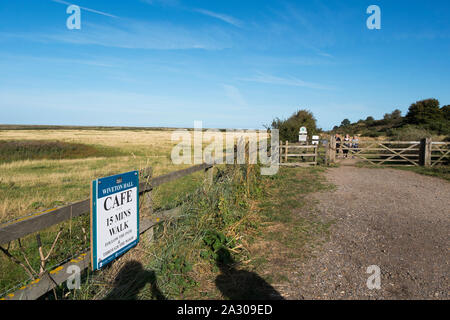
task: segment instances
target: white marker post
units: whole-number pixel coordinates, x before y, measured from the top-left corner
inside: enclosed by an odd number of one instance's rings
[[[307,140],[307,131],[306,127],[301,127],[299,131],[299,142],[304,143],[302,144],[306,144]]]

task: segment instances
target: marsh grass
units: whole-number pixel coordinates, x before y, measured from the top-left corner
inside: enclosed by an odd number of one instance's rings
[[[170,159],[170,152],[173,145],[170,131],[145,131],[87,130],[12,130],[0,132],[0,142],[3,146],[8,145],[8,154],[1,157],[18,160],[0,163],[0,223],[16,218],[64,204],[85,199],[89,196],[89,183],[96,178],[133,170],[137,170],[152,166],[154,175],[160,175],[186,166],[173,166]],[[14,153],[18,144],[21,151]],[[65,158],[59,157],[65,154]],[[23,145],[26,150],[22,150]]]
[[[96,146],[77,143],[72,143],[59,141],[25,140],[8,140],[4,141],[0,141],[0,163],[6,163],[23,160],[50,159],[76,159],[94,157],[109,157],[123,155],[120,151],[115,149],[101,146]]]
[[[123,172],[151,167],[155,176],[178,170],[189,165],[176,166],[171,163],[170,152],[174,144],[171,140],[171,131],[148,131],[142,130],[126,131],[104,130],[13,130],[0,132],[0,141],[5,151],[7,147],[9,160],[17,160],[0,163],[0,223],[12,220],[48,209],[87,199],[90,193],[90,182],[98,177],[107,176]],[[60,228],[64,229],[47,264],[48,268],[70,258],[89,246],[89,225],[86,215],[42,231],[41,234],[44,250],[48,250]],[[197,173],[156,189],[154,195],[154,208],[168,208],[176,204],[180,195],[203,181]],[[6,258],[4,254],[0,252],[0,294],[17,285],[30,278],[23,269]],[[37,251],[35,234],[21,240],[24,251],[32,267],[39,270],[39,256]],[[24,263],[26,263],[16,240],[8,248]],[[86,242],[81,227],[88,233]]]

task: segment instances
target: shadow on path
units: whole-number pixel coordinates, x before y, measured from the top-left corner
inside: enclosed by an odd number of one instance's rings
[[[226,298],[233,300],[285,300],[275,289],[256,273],[243,270],[237,270],[235,267],[235,262],[228,250],[222,248],[217,252],[218,256],[216,260],[217,265],[221,271],[221,275],[216,278],[216,286]]]
[[[157,285],[155,272],[151,271],[148,271],[143,268],[142,264],[136,261],[128,261],[121,269],[115,279],[114,283],[114,287],[110,293],[103,299],[108,300],[137,300],[139,292],[143,289],[146,284],[150,283],[153,298],[157,300],[166,300],[166,297],[162,294]]]

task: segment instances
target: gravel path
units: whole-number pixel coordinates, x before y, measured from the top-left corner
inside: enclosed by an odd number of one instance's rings
[[[335,191],[315,194],[314,197],[320,201],[317,206],[318,214],[323,219],[336,221],[331,228],[331,239],[313,253],[315,257],[296,267],[300,275],[289,286],[289,299],[449,299],[450,199],[450,183],[441,179],[421,175],[408,171],[389,169],[372,169],[341,166],[327,170],[326,179],[338,187]],[[381,271],[381,288],[369,290],[366,283],[371,274],[365,273],[370,265],[378,265]]]

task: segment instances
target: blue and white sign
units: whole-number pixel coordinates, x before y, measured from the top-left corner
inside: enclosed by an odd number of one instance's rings
[[[139,176],[138,171],[130,172],[98,179],[92,182],[91,195],[91,254],[92,270],[100,269],[135,246],[139,241]]]

